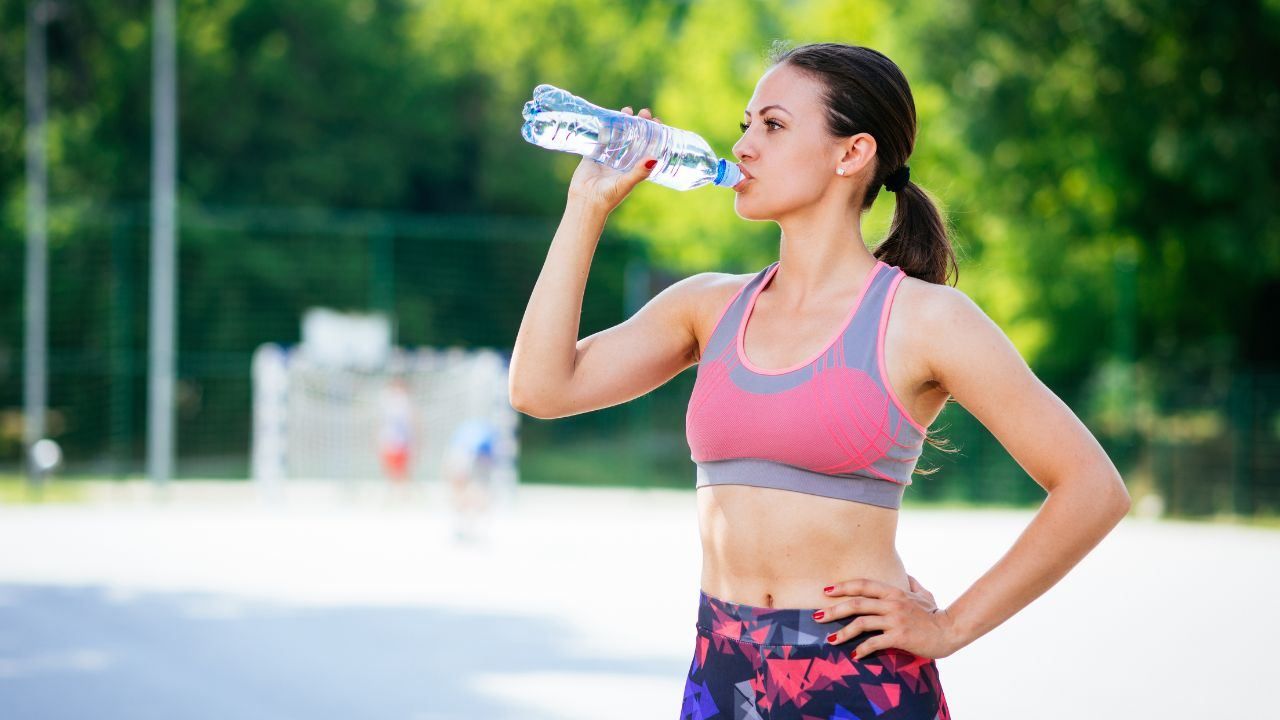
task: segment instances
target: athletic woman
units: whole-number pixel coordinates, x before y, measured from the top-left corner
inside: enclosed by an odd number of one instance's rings
[[[1002,331],[965,294],[945,282],[956,261],[940,213],[929,195],[911,180],[907,164],[917,132],[913,97],[902,71],[882,53],[863,47],[824,43],[775,52],[750,101],[734,151],[747,178],[735,188],[735,210],[744,220],[777,222],[781,230],[778,260],[754,274],[699,273],[670,285],[627,321],[578,341],[582,297],[593,251],[609,214],[652,169],[652,162],[623,174],[584,158],[571,180],[566,209],[530,299],[513,351],[510,384],[512,406],[538,418],[557,418],[620,404],[649,392],[692,365],[698,365],[685,423],[696,479],[703,561],[695,643],[680,718],[860,718],[928,720],[950,717],[935,661],[965,647],[1039,597],[1085,556],[1127,513],[1130,499],[1118,471],[1087,428],[1032,372]],[[907,572],[894,546],[898,509],[933,420],[952,397],[983,423],[1048,495],[1040,510],[1003,558],[945,609]],[[896,195],[890,233],[871,251],[865,246],[859,222],[884,188]]]

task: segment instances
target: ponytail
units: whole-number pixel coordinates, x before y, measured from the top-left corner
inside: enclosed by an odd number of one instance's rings
[[[899,266],[907,275],[936,284],[949,284],[953,286],[958,282],[958,269],[955,252],[949,239],[946,225],[937,203],[929,193],[917,184],[908,181],[896,194],[896,204],[888,235],[871,250],[875,257],[890,265]],[[865,207],[875,200],[876,191],[870,191]],[[878,192],[879,183],[874,186]]]
[[[903,270],[907,275],[936,284],[947,284],[948,266],[954,271],[952,277],[958,280],[958,270],[955,256],[942,215],[935,200],[924,188],[908,181],[896,193],[896,204],[888,236],[871,250],[876,258]],[[931,429],[924,438],[935,450],[948,454],[958,453],[959,449],[946,438],[936,437]],[[938,472],[939,467],[916,469],[915,473],[926,476]],[[875,185],[868,198],[872,201],[880,185]]]

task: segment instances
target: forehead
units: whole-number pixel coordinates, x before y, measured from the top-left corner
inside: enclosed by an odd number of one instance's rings
[[[744,111],[752,115],[758,114],[761,108],[773,105],[782,105],[793,117],[808,114],[817,108],[821,89],[817,82],[804,73],[784,64],[776,66],[765,73],[758,82],[750,102]]]

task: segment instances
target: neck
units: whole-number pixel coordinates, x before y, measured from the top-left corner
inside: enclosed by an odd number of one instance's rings
[[[819,207],[812,207],[802,214],[792,215],[778,221],[782,230],[779,255],[779,266],[768,286],[781,306],[797,308],[816,302],[822,303],[858,292],[860,282],[877,262],[865,245],[861,231],[859,214],[853,211],[824,211]]]

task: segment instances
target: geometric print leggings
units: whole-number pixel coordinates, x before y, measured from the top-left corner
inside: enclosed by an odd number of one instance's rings
[[[680,720],[951,720],[935,661],[893,647],[879,650],[857,662],[852,657],[855,646],[882,631],[873,629],[836,646],[826,642],[826,636],[853,621],[856,616],[820,623],[811,617],[815,609],[766,608],[727,602],[700,592],[696,646],[686,682]]]

